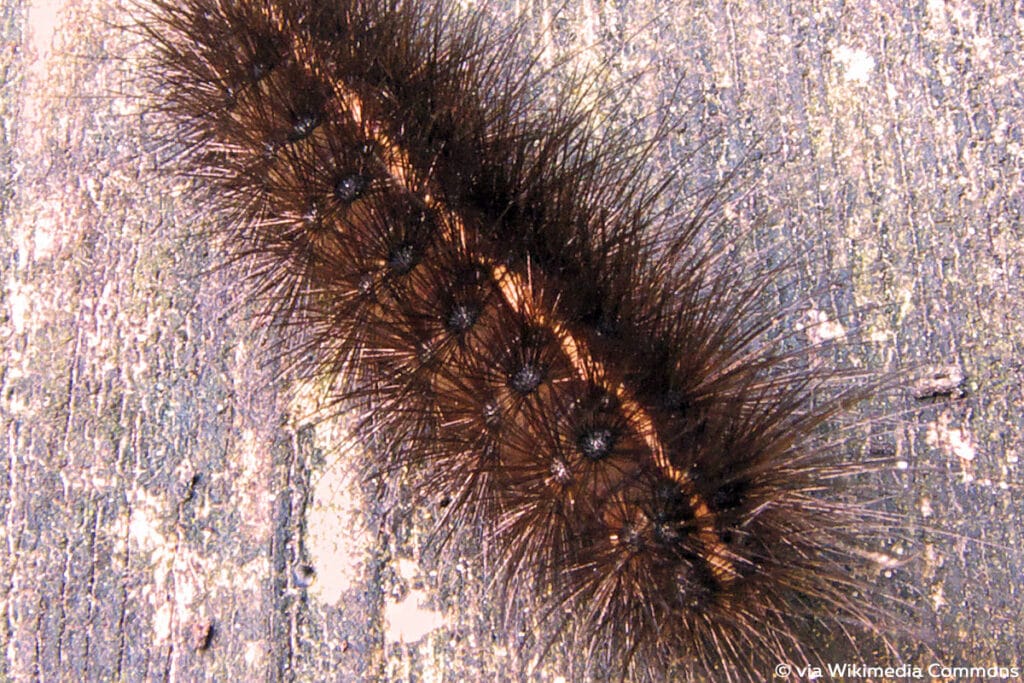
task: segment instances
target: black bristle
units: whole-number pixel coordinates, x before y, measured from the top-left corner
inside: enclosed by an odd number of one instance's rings
[[[588,76],[570,76],[545,108],[546,69],[518,49],[525,30],[494,31],[485,16],[430,2],[245,0],[158,0],[144,30],[160,37],[151,69],[174,103],[168,107],[186,174],[212,182],[211,207],[222,216],[222,244],[228,258],[243,261],[268,314],[292,340],[279,364],[304,368],[326,388],[328,403],[360,410],[353,438],[376,445],[366,471],[388,483],[406,471],[415,497],[444,510],[445,538],[471,534],[483,540],[487,584],[510,632],[533,633],[531,660],[542,661],[561,647],[575,659],[575,678],[766,680],[780,661],[822,661],[831,643],[805,633],[808,613],[856,650],[859,634],[877,635],[890,629],[889,613],[857,573],[870,564],[857,544],[889,521],[838,490],[864,469],[812,435],[865,391],[813,396],[816,381],[829,372],[771,344],[781,314],[762,294],[776,284],[777,268],[751,274],[731,263],[703,208],[673,213],[674,187],[648,171],[649,154],[676,134],[671,122],[640,144],[627,131],[605,131],[594,112]],[[486,673],[529,678],[526,671]]]

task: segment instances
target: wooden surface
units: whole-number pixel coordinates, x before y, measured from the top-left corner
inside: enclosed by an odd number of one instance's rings
[[[484,680],[521,671],[513,635],[496,622],[474,554],[432,559],[429,536],[435,507],[409,505],[400,486],[357,477],[365,446],[346,442],[344,418],[321,420],[307,390],[277,382],[237,281],[215,264],[185,188],[159,171],[169,152],[155,148],[131,46],[112,7],[83,0],[52,7],[7,1],[0,10],[0,217],[2,385],[0,605],[0,679],[25,680]],[[754,254],[800,254],[799,285],[779,292],[798,322],[810,309],[838,317],[860,342],[844,350],[848,362],[881,371],[930,364],[952,365],[966,374],[967,397],[922,403],[899,391],[857,409],[865,427],[849,444],[852,453],[879,450],[908,464],[881,475],[879,496],[906,516],[907,528],[877,548],[907,561],[877,580],[917,588],[907,595],[920,618],[920,642],[900,644],[902,658],[918,664],[1024,666],[1024,526],[1021,469],[1021,274],[1024,96],[1020,85],[1024,5],[1008,2],[701,1],[588,2],[555,13],[542,1],[493,12],[499,24],[521,9],[553,61],[570,54],[574,64],[605,64],[638,96],[615,114],[621,126],[643,111],[675,106],[693,126],[660,152],[668,169],[701,131],[721,131],[684,166],[696,185],[760,149],[733,225],[757,227]],[[561,653],[536,679],[574,676],[572,653]],[[394,642],[400,620],[406,644]]]

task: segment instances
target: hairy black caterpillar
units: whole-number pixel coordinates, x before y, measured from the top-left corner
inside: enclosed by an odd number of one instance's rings
[[[724,245],[704,235],[704,215],[665,216],[657,207],[666,189],[645,173],[643,148],[625,139],[597,134],[583,100],[567,91],[548,110],[537,107],[535,67],[511,50],[517,35],[488,40],[476,15],[454,13],[439,4],[363,2],[270,3],[229,0],[193,0],[183,4],[158,2],[143,27],[157,51],[153,71],[188,157],[188,171],[213,185],[210,203],[225,207],[226,249],[250,263],[250,276],[299,343],[291,353],[326,381],[332,397],[363,406],[357,434],[380,437],[385,472],[412,469],[423,488],[448,497],[447,523],[482,528],[496,573],[495,600],[515,613],[536,603],[537,625],[568,639],[593,671],[659,678],[675,669],[758,679],[777,662],[823,663],[802,634],[812,613],[830,613],[829,639],[849,638],[848,629],[876,630],[885,612],[861,595],[853,571],[864,558],[861,539],[892,523],[885,514],[819,493],[864,469],[809,441],[814,430],[855,396],[847,393],[814,405],[815,371],[791,366],[796,354],[758,345],[773,319],[757,305],[773,273],[751,276],[714,262]]]
[[[594,675],[600,675],[604,661],[601,652],[595,653],[588,653],[588,655],[579,655],[579,659],[585,663],[579,665],[577,670],[581,672],[588,671]],[[727,658],[723,659],[724,664],[710,661],[710,657],[708,663],[714,666],[724,666],[725,670],[729,670],[730,665],[734,670],[739,666],[737,676],[748,675],[752,677],[756,677],[760,675],[764,675],[762,671],[755,671],[749,668],[743,668],[751,666],[748,662],[737,659],[730,660]],[[580,635],[585,638],[590,636],[589,634],[595,632],[600,633],[601,624],[591,625],[584,623],[585,627],[578,633],[571,633],[567,635],[571,636]],[[657,671],[659,664],[656,662],[650,664],[645,660],[637,660],[641,662],[641,666],[651,666],[653,671]],[[586,442],[582,444],[578,442],[574,445],[581,450],[585,450]],[[817,647],[817,643],[821,643],[821,640],[810,640],[814,647]],[[704,667],[700,663],[693,665],[696,670]],[[403,259],[397,258],[395,260],[400,266]],[[608,662],[614,666],[614,659],[609,658]],[[400,251],[395,253],[398,258],[402,256]],[[523,576],[528,575],[528,571],[526,574],[517,574],[517,576]],[[293,128],[293,134],[299,127]],[[539,566],[543,567],[544,563],[542,561]],[[302,123],[298,119],[295,124]],[[822,532],[826,532],[828,529],[822,529]],[[584,668],[591,665],[590,669]],[[288,136],[286,134],[285,139],[287,140]],[[399,207],[396,211],[401,211]],[[597,442],[592,440],[593,444]],[[865,530],[866,534],[870,532]],[[522,590],[528,590],[528,587]],[[320,568],[322,572],[324,568]]]

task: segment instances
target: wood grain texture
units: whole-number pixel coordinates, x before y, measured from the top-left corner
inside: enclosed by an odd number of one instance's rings
[[[218,269],[184,185],[159,172],[171,151],[155,149],[130,38],[116,25],[124,16],[100,1],[70,0],[59,8],[7,1],[0,9],[0,216],[2,387],[0,605],[3,609],[0,678],[21,680],[480,680],[517,671],[516,636],[501,630],[473,555],[432,559],[429,536],[438,507],[412,505],[400,488],[355,476],[368,444],[346,444],[343,417],[320,421],[307,392],[279,384],[232,274]],[[1024,98],[1020,83],[1024,5],[1010,2],[668,1],[588,2],[573,8],[541,1],[491,8],[499,24],[522,11],[553,62],[606,64],[636,105],[615,110],[616,125],[632,125],[647,108],[676,107],[692,127],[658,152],[664,168],[686,163],[686,181],[701,184],[759,149],[749,192],[733,204],[736,225],[759,230],[748,249],[770,261],[799,252],[799,285],[778,292],[786,306],[824,311],[870,342],[843,349],[849,362],[882,369],[930,364],[956,365],[968,376],[966,398],[919,404],[905,391],[859,408],[866,425],[850,448],[894,454],[910,465],[880,479],[880,495],[908,516],[907,538],[880,539],[878,551],[905,552],[902,573],[918,591],[905,597],[919,606],[921,640],[901,647],[908,662],[1024,666],[1024,554],[1021,455],[1021,274]],[[397,644],[387,635],[396,604],[410,608],[422,597],[421,614],[444,622],[416,643]],[[573,677],[572,653],[557,653],[536,678]],[[722,132],[685,163],[683,150],[698,130]]]

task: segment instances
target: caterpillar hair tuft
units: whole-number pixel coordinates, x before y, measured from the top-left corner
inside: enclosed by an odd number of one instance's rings
[[[779,662],[821,666],[835,646],[858,652],[865,638],[895,660],[896,596],[866,581],[878,564],[871,541],[899,525],[862,478],[888,460],[858,457],[820,431],[885,383],[833,363],[828,344],[777,338],[781,312],[768,295],[787,268],[731,258],[715,191],[677,195],[678,179],[655,176],[648,161],[655,148],[677,133],[669,121],[651,138],[599,121],[593,109],[595,74],[572,74],[553,94],[539,56],[522,52],[523,27],[495,30],[481,10],[458,10],[442,3],[383,0],[155,0],[136,9],[138,29],[152,47],[146,70],[178,168],[199,185],[226,261],[239,263],[266,316],[279,326],[281,361],[320,386],[330,402],[356,411],[356,437],[374,444],[367,470],[392,479],[407,471],[419,500],[445,499],[442,537],[478,536],[486,548],[492,602],[504,606],[509,627],[539,634],[529,640],[539,659],[558,646],[573,651],[579,676],[660,681],[672,676],[765,680]]]

